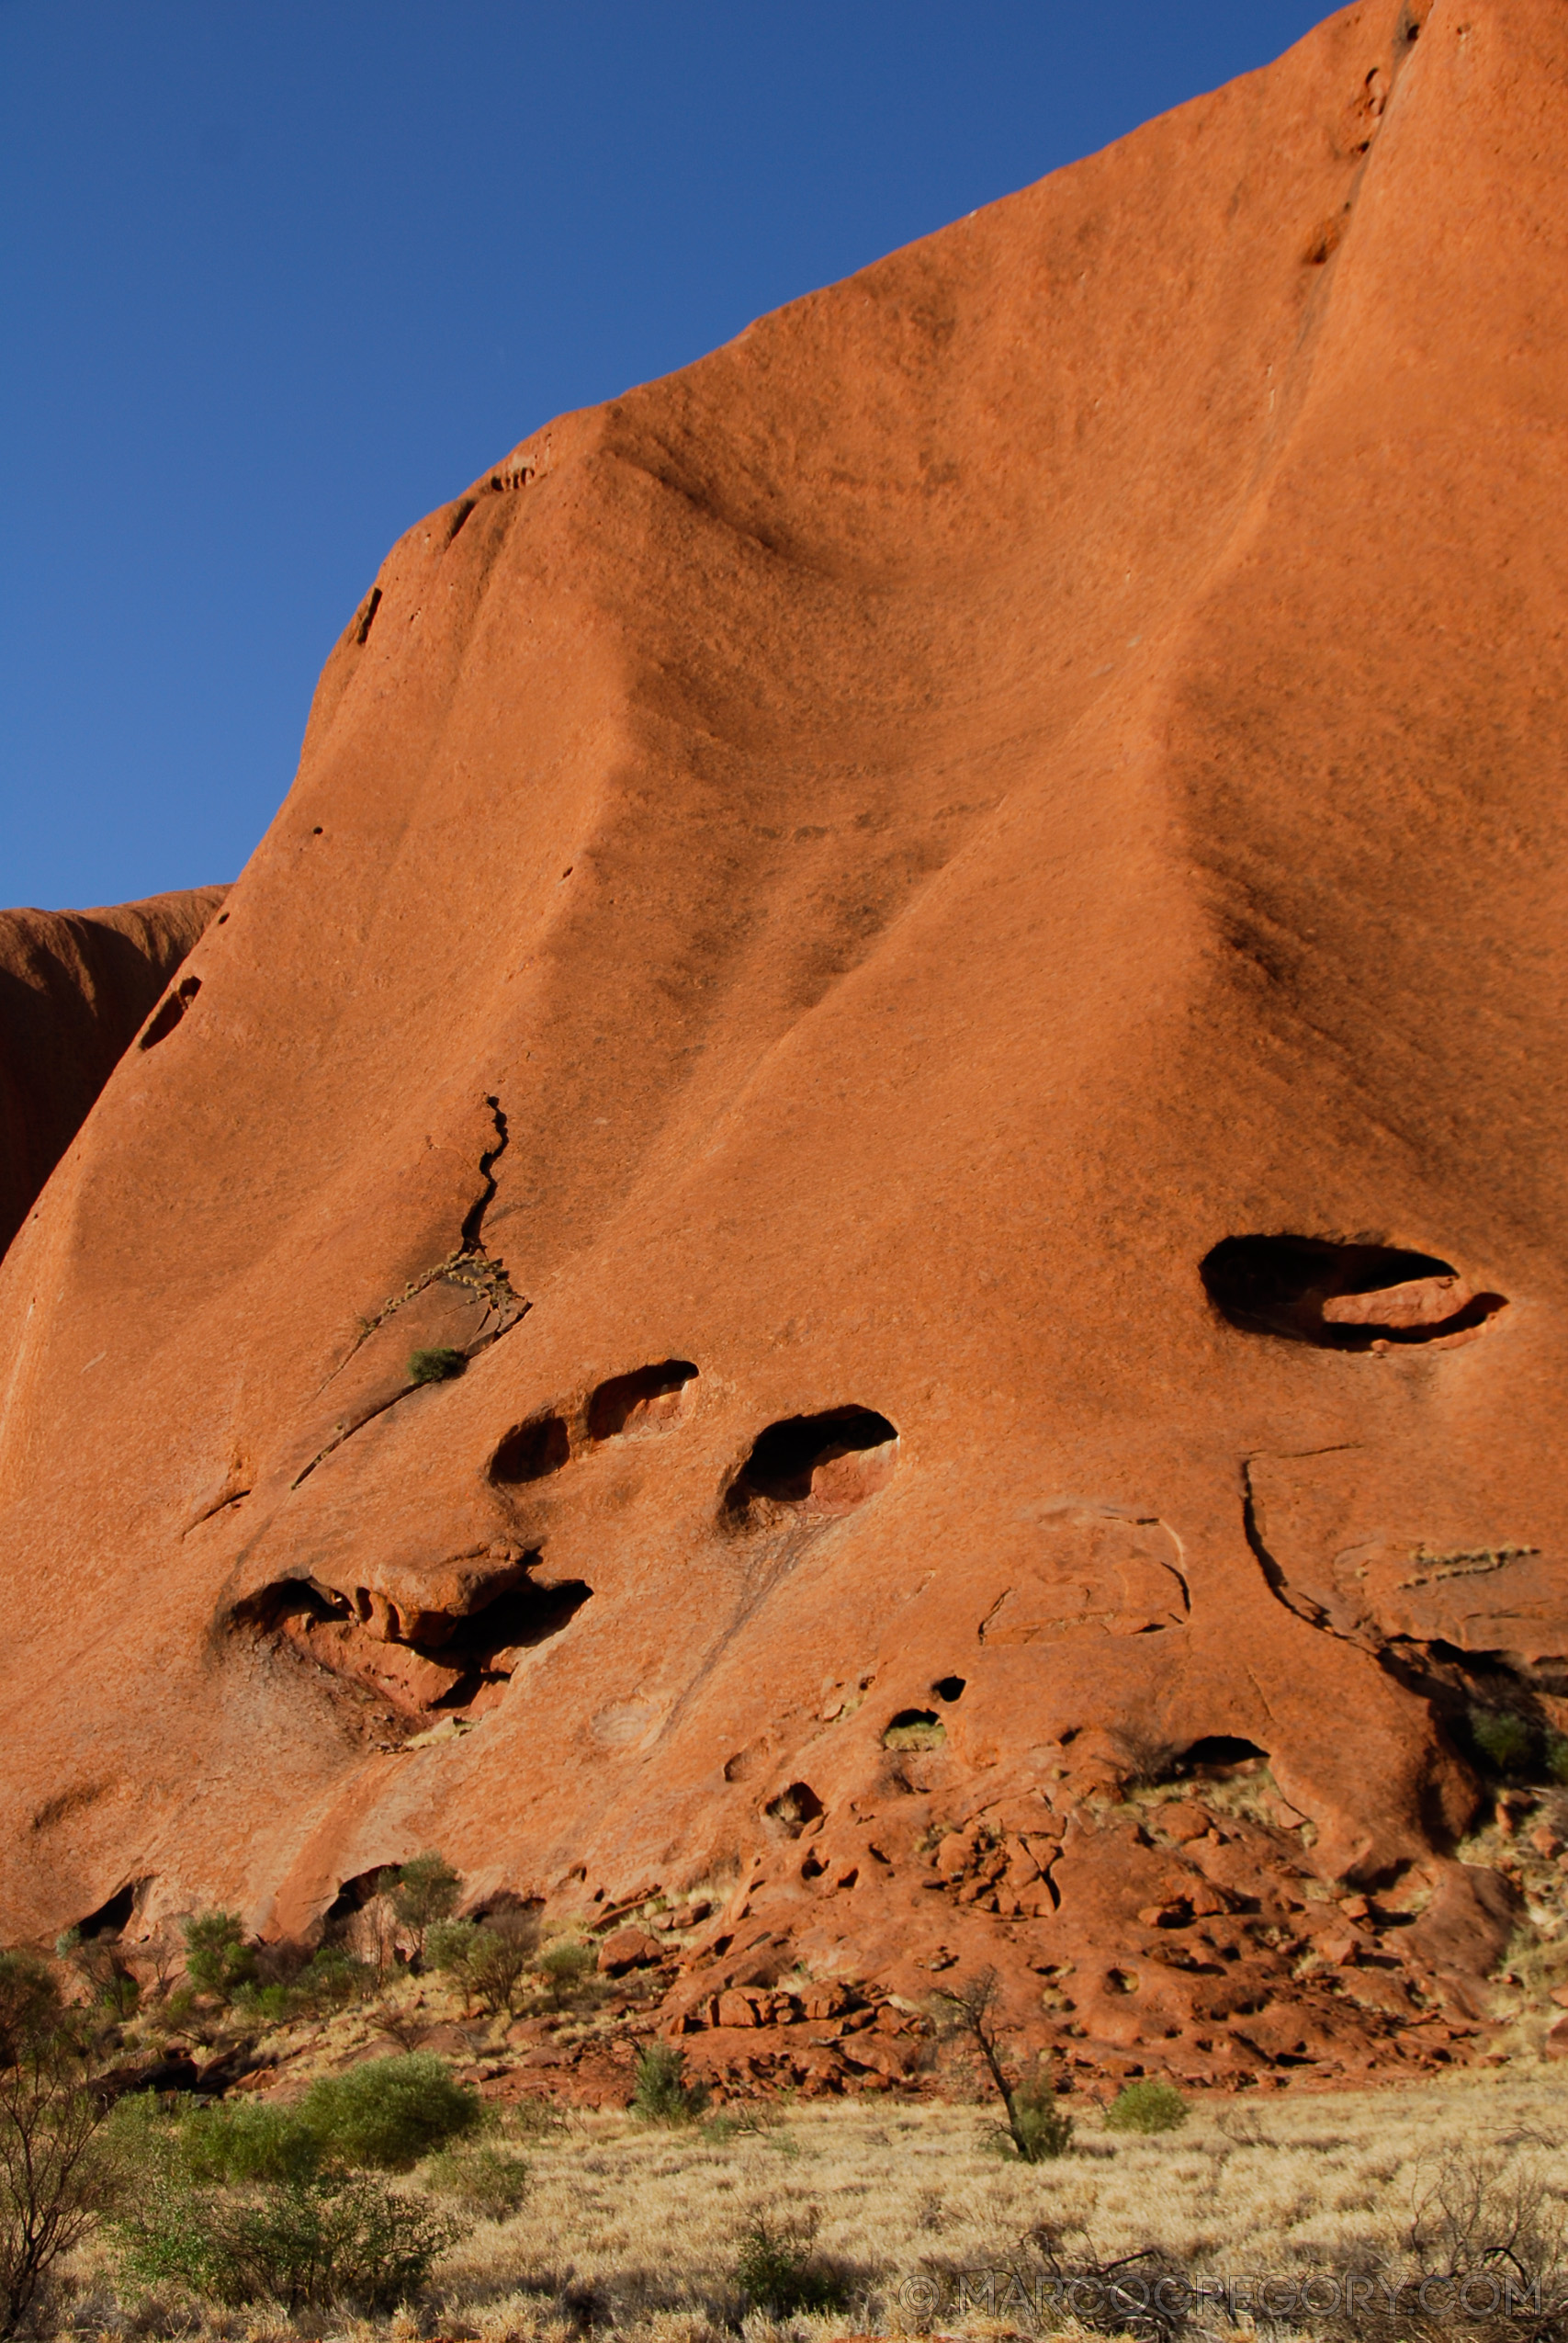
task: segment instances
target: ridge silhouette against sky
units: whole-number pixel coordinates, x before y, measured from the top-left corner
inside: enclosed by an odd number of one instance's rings
[[[568,11],[467,0],[434,11],[404,0],[274,0],[253,11],[159,0],[130,11],[103,0],[0,0],[0,902],[78,907],[235,877],[289,786],[315,675],[392,539],[539,423],[693,360],[768,311],[1117,138],[1145,119],[1275,56],[1322,15],[1321,0],[1127,0],[1112,13],[1036,0],[795,0],[788,7],[594,0]]]

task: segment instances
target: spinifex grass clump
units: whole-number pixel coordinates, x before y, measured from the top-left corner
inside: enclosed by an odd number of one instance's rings
[[[773,2222],[758,2214],[745,2231],[734,2268],[735,2281],[750,2303],[774,2320],[840,2311],[845,2305],[848,2289],[838,2273],[818,2258],[812,2249],[816,2225],[814,2218]]]
[[[464,2144],[433,2156],[423,2169],[425,2187],[457,2202],[465,2211],[485,2220],[502,2221],[518,2212],[529,2188],[529,2168],[525,2160],[504,2148],[484,2143],[477,2145]]]
[[[1189,2104],[1175,2086],[1162,2079],[1148,2077],[1125,2084],[1105,2115],[1107,2128],[1149,2135],[1178,2128],[1188,2121]]]
[[[423,1385],[450,1379],[461,1374],[467,1364],[466,1353],[448,1347],[436,1346],[414,1350],[410,1355],[407,1364],[407,1375],[412,1385]]]

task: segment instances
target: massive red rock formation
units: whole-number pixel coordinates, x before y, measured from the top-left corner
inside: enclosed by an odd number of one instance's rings
[[[773,317],[686,371],[551,425],[399,543],[325,668],[294,791],[188,968],[201,988],[176,1028],[122,1060],[3,1274],[4,1921],[51,1930],[134,1887],[135,1927],[219,1899],[273,1933],[309,1930],[373,1868],[437,1844],[471,1881],[602,1917],[672,1898],[671,2012],[716,2039],[789,1959],[916,1996],[951,1968],[995,1961],[1017,2014],[1085,2058],[1246,2076],[1413,2054],[1470,2021],[1513,1912],[1497,1875],[1461,1858],[1483,1794],[1471,1710],[1512,1714],[1543,1761],[1568,1719],[1563,1092],[1568,17],[1554,0],[1368,0],[1259,73]]]
[[[219,907],[226,889],[215,888],[162,895],[141,902],[82,912],[20,910],[0,912],[0,1254],[9,1245],[112,1070]]]

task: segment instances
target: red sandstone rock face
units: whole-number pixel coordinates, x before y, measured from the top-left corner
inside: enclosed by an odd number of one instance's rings
[[[0,912],[0,1253],[9,1245],[121,1055],[142,1026],[186,955],[221,904],[226,889],[217,888],[163,895],[145,901],[93,911],[51,913],[28,909]]]
[[[311,1930],[347,1881],[438,1844],[471,1881],[652,1930],[665,1891],[668,2014],[711,2054],[835,2024],[884,2081],[914,2055],[896,2030],[799,2011],[790,1963],[907,1998],[992,1960],[1021,2019],[1092,2063],[1245,2076],[1451,2054],[1513,1915],[1498,1879],[1453,1859],[1480,1794],[1455,1722],[1476,1687],[1568,1726],[1562,1050],[1568,18],[1553,0],[1386,5],[1340,14],[1276,65],[771,319],[683,373],[554,424],[400,543],[326,667],[292,796],[189,966],[202,990],[175,1031],[123,1061],[5,1271],[0,1451],[10,1747],[0,1841],[7,1930],[52,1930],[137,1882],[139,1924],[220,1898],[274,1933]],[[418,1352],[454,1352],[462,1372],[415,1380]]]

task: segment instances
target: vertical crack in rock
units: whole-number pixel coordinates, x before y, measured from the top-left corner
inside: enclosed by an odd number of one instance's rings
[[[532,1305],[514,1292],[505,1264],[490,1255],[482,1241],[483,1220],[496,1194],[495,1166],[509,1142],[506,1117],[497,1096],[486,1094],[494,1126],[494,1145],[480,1153],[479,1166],[481,1192],[462,1220],[457,1248],[410,1281],[399,1294],[389,1297],[373,1316],[361,1319],[353,1345],[320,1388],[323,1393],[351,1363],[367,1340],[403,1307],[434,1285],[441,1282],[468,1288],[482,1300],[494,1324],[487,1323],[467,1347],[464,1359],[471,1359],[519,1322]],[[296,1490],[321,1462],[358,1431],[422,1386],[411,1380],[343,1427],[310,1459],[289,1486]]]
[[[507,1148],[509,1138],[506,1118],[497,1095],[487,1094],[485,1102],[492,1114],[495,1134],[495,1145],[480,1155],[479,1169],[484,1190],[466,1217],[462,1226],[460,1254],[483,1254],[481,1236],[484,1218],[497,1193],[494,1167]]]

